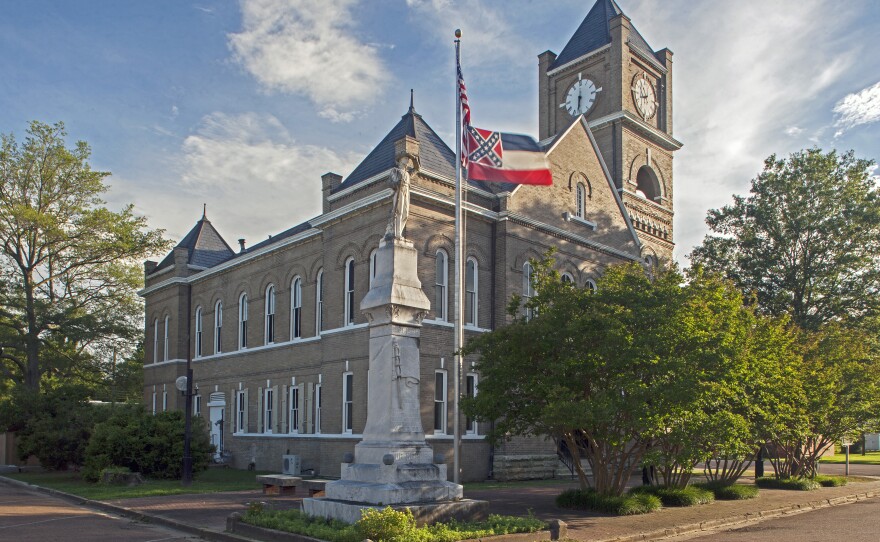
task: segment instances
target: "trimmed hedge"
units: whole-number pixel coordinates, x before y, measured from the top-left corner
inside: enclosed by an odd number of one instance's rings
[[[685,507],[706,504],[714,502],[715,498],[712,491],[694,486],[689,486],[685,488],[681,488],[656,486],[641,486],[630,489],[630,493],[634,495],[643,494],[656,495],[661,501],[663,506],[674,507]]]
[[[756,485],[732,484],[728,484],[716,482],[703,483],[696,486],[703,488],[712,492],[717,500],[745,500],[755,498],[759,495],[759,489]]]
[[[818,475],[813,479],[817,482],[823,487],[841,487],[847,485],[848,479],[844,476]]]
[[[814,480],[803,478],[795,478],[779,479],[771,477],[756,478],[755,483],[759,488],[808,491],[817,489],[822,486]]]
[[[564,492],[556,498],[557,507],[596,511],[616,515],[632,515],[648,513],[660,509],[662,505],[660,498],[655,495],[644,493],[637,493],[618,496],[604,495],[598,493],[592,489],[584,490],[572,489]]]

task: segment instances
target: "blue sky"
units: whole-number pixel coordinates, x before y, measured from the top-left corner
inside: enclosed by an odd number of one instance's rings
[[[29,120],[64,121],[71,138],[91,143],[94,167],[112,172],[108,202],[115,209],[128,202],[175,241],[184,235],[201,215],[202,202],[208,204],[208,216],[232,246],[242,236],[251,244],[320,213],[320,175],[327,170],[347,175],[407,110],[410,88],[415,89],[415,107],[450,145],[454,128],[454,66],[452,35],[455,28],[463,28],[463,64],[475,124],[485,127],[537,134],[537,55],[547,49],[559,53],[594,1],[312,0],[173,1],[125,2],[115,0],[3,1],[0,33],[0,132],[23,138]],[[880,34],[880,1],[765,0],[761,1],[619,0],[620,5],[654,50],[669,47],[674,53],[674,136],[685,144],[675,159],[676,258],[681,262],[705,233],[705,211],[727,204],[734,193],[744,193],[770,153],[785,154],[810,146],[855,150],[860,157],[880,159],[880,55],[876,54],[876,36]]]

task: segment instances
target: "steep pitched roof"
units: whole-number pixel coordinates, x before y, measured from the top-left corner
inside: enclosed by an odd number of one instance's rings
[[[425,170],[451,178],[455,178],[455,153],[424,120],[411,105],[408,111],[380,142],[340,185],[334,192],[348,188],[395,167],[395,142],[407,135],[420,141],[419,151],[421,166]],[[494,194],[511,190],[514,186],[507,183],[488,183],[480,181],[469,181],[469,185]]]
[[[187,264],[207,268],[212,267],[230,259],[235,255],[233,251],[205,216],[205,214],[190,231],[174,248],[186,248],[188,252]],[[174,265],[173,250],[157,266],[156,271]]]
[[[623,12],[614,0],[597,0],[581,24],[570,39],[549,69],[556,68],[583,56],[592,51],[600,48],[611,42],[610,25],[610,19],[623,14]],[[631,28],[630,39],[630,44],[644,53],[655,56],[653,50],[633,25]]]

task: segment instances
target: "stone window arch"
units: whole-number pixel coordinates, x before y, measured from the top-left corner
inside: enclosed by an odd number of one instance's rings
[[[661,186],[657,176],[653,169],[649,165],[644,165],[639,168],[636,177],[636,194],[651,201],[659,203],[662,196]]]

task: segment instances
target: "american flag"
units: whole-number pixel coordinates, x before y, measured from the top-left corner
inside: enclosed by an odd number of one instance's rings
[[[466,88],[460,63],[457,58],[457,69],[459,92],[459,99],[461,110],[461,121],[462,125],[461,134],[462,138],[461,145],[461,155],[462,167],[467,167],[468,163],[469,148],[468,143],[468,133],[470,125],[470,109],[468,103]]]

